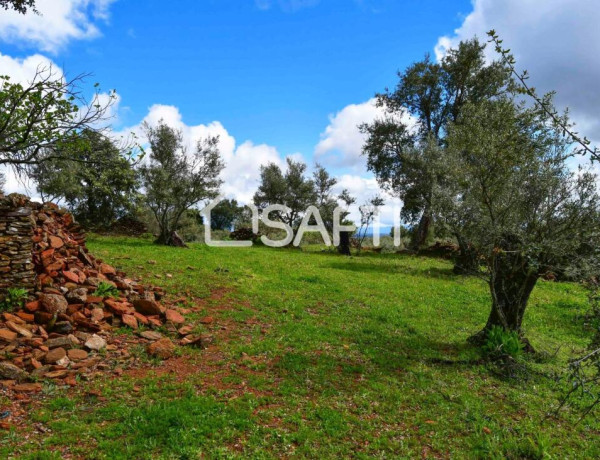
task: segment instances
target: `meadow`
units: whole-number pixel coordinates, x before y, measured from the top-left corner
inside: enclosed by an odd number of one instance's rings
[[[87,241],[90,251],[131,275],[165,288],[172,299],[180,299],[182,305],[200,307],[188,316],[200,333],[209,334],[213,341],[205,349],[181,348],[176,357],[162,363],[148,358],[148,368],[124,371],[121,376],[83,382],[75,392],[45,386],[42,400],[30,412],[31,429],[26,432],[6,432],[0,435],[0,456],[30,458],[272,458],[291,457],[334,458],[342,456],[360,458],[599,458],[599,422],[593,415],[580,422],[576,406],[553,415],[562,390],[555,377],[565,369],[568,359],[585,348],[589,338],[582,325],[587,306],[585,292],[577,284],[542,281],[536,286],[524,321],[526,334],[539,353],[521,358],[522,370],[507,376],[465,340],[485,324],[490,302],[487,286],[477,278],[453,275],[450,261],[422,256],[366,253],[348,258],[313,246],[300,249],[243,248],[214,248],[196,243],[186,250],[152,244],[151,240],[93,236]]]

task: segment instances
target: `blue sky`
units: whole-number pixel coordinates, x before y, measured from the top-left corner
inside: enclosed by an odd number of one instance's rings
[[[120,0],[110,6],[110,20],[98,25],[103,35],[93,40],[72,41],[49,56],[69,73],[91,72],[104,88],[115,88],[122,98],[121,124],[134,124],[145,115],[150,105],[158,103],[178,106],[187,124],[198,124],[218,120],[237,138],[276,146],[284,154],[299,152],[310,155],[328,121],[328,116],[350,103],[364,102],[387,85],[394,85],[396,71],[433,49],[439,35],[452,32],[471,7],[468,1],[458,1],[324,0],[320,2],[256,2],[252,0],[217,0],[164,2],[156,0],[144,1]],[[14,45],[2,45],[2,52],[13,56],[25,56],[38,48],[19,42]]]
[[[70,75],[89,71],[105,90],[116,88],[120,99],[112,125],[116,132],[140,132],[141,121],[156,122],[161,118],[182,130],[190,145],[198,138],[209,134],[221,135],[223,155],[228,164],[223,176],[226,194],[248,201],[256,187],[261,164],[273,161],[282,165],[289,154],[311,165],[318,159],[340,178],[340,187],[348,187],[361,201],[380,191],[359,153],[363,139],[355,126],[372,120],[381,113],[369,102],[375,93],[396,84],[396,73],[428,52],[433,55],[465,38],[484,37],[486,31],[494,27],[516,53],[519,65],[533,73],[535,85],[542,90],[557,89],[559,106],[569,106],[583,133],[595,139],[600,138],[600,94],[597,83],[600,79],[600,14],[596,0],[406,0],[211,0],[166,2],[155,0],[36,0],[42,16],[0,12],[0,73],[10,74],[15,79],[26,80],[38,64],[52,63]],[[20,187],[14,180],[9,180],[9,192]]]

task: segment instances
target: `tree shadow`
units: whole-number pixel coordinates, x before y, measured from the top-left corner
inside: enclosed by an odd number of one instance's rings
[[[392,275],[397,274],[420,277],[454,280],[462,279],[463,277],[454,273],[452,268],[441,268],[437,267],[419,268],[401,265],[388,266],[379,264],[361,263],[353,264],[333,262],[326,265],[324,267],[340,270],[363,273],[383,273]]]

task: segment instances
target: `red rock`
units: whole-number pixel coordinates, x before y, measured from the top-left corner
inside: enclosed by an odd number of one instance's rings
[[[82,310],[84,306],[84,304],[69,304],[66,314],[68,315],[72,315]]]
[[[0,329],[0,340],[6,341],[7,342],[11,342],[17,339],[17,333],[12,331],[8,329]]]
[[[210,324],[214,322],[214,318],[211,316],[207,316],[203,318],[200,321],[201,324],[205,324],[206,325]]]
[[[158,357],[162,359],[167,359],[173,356],[175,350],[175,346],[170,339],[165,337],[154,342],[148,345],[146,349],[148,353],[152,356]]]
[[[53,319],[53,317],[52,313],[47,312],[43,311],[36,311],[34,317],[35,315],[35,322],[40,325],[47,324]]]
[[[63,270],[63,274],[65,278],[73,282],[74,283],[79,283],[79,277],[76,273],[69,271],[67,271]]]
[[[66,377],[68,375],[69,371],[65,369],[58,369],[60,370],[51,371],[44,374],[44,377],[51,379],[58,379]]]
[[[10,321],[17,324],[25,324],[25,321],[20,318],[17,316],[7,312],[6,312],[2,315],[5,321]]]
[[[60,248],[64,245],[64,241],[60,238],[56,236],[49,236],[49,242],[51,247],[56,249]]]
[[[193,327],[189,325],[181,327],[178,331],[178,333],[183,336],[187,335],[191,333],[193,329]]]
[[[72,350],[68,350],[67,355],[71,360],[76,361],[80,361],[85,359],[88,357],[88,353],[84,350],[80,349],[70,349]]]
[[[87,296],[86,304],[91,304],[102,303],[104,299],[103,297],[95,296]]]
[[[100,266],[100,273],[104,275],[116,275],[116,269],[113,267],[105,263],[101,263]]]
[[[133,329],[137,329],[138,327],[138,323],[136,318],[134,315],[124,314],[121,318],[124,324],[132,328]]]
[[[23,384],[18,384],[12,387],[13,390],[18,392],[22,392],[35,393],[40,392],[42,389],[42,385],[39,383],[21,383]]]
[[[30,323],[34,322],[34,315],[32,314],[21,311],[17,312],[16,315],[24,321]]]
[[[41,252],[41,258],[43,259],[47,259],[51,257],[54,254],[55,250],[56,249],[51,248]]]
[[[24,309],[29,312],[32,313],[33,313],[39,309],[40,307],[40,303],[37,299],[36,301],[29,302],[25,304]]]
[[[156,316],[152,316],[147,318],[149,322],[150,323],[156,327],[160,327],[163,325],[161,320],[157,317]]]
[[[11,330],[27,338],[31,338],[33,335],[31,331],[26,328],[22,325],[16,324],[12,321],[8,321],[4,324]]]
[[[149,321],[147,317],[136,311],[133,314],[140,324],[147,325],[149,324]]]
[[[127,314],[133,313],[133,310],[127,306],[127,304],[120,302],[115,301],[111,299],[106,299],[104,303],[110,311],[120,316]]]
[[[99,322],[103,320],[104,316],[104,311],[100,308],[93,308],[91,312],[91,317],[92,321]]]
[[[168,309],[165,312],[165,314],[167,321],[170,321],[176,324],[182,324],[185,322],[185,318],[178,312],[174,310]]]
[[[155,300],[147,299],[138,299],[133,302],[134,307],[138,312],[149,316],[162,314],[163,308]]]
[[[44,361],[48,364],[53,364],[65,357],[66,357],[66,352],[64,348],[60,347],[51,350],[47,353],[44,359]]]
[[[46,266],[45,269],[46,273],[52,277],[52,279],[56,277],[58,273],[57,272],[63,269],[64,265],[64,261],[57,261]]]

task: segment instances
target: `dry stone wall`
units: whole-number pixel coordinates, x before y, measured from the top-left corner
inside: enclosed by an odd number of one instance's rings
[[[5,197],[0,194],[0,299],[4,298],[7,289],[13,287],[22,287],[30,290],[34,290],[35,280],[35,273],[32,258],[32,243],[33,229],[35,224],[32,214],[29,199],[22,195],[12,194]]]

